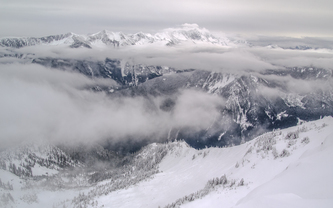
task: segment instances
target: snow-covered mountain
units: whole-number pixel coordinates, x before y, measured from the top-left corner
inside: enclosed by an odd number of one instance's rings
[[[309,121],[325,116],[333,115],[333,97],[331,84],[324,89],[319,89],[314,92],[293,92],[282,83],[270,78],[275,75],[279,80],[289,76],[296,80],[306,82],[319,81],[323,84],[329,83],[333,76],[332,70],[312,67],[295,67],[282,70],[265,70],[260,75],[248,73],[243,74],[221,73],[202,70],[178,70],[174,68],[165,66],[155,66],[140,64],[132,64],[115,59],[108,59],[99,62],[95,61],[64,59],[40,58],[31,62],[56,69],[77,71],[91,78],[106,78],[115,80],[119,84],[118,88],[97,86],[93,90],[102,90],[108,93],[110,97],[125,96],[171,96],[183,89],[199,89],[207,93],[221,97],[226,101],[221,111],[221,116],[212,127],[200,132],[195,131],[191,136],[179,129],[174,129],[170,134],[177,134],[179,139],[183,139],[196,148],[202,148],[206,146],[221,146],[237,144],[251,139],[264,131],[293,126],[302,121]],[[172,102],[176,103],[178,99],[172,98]]]
[[[206,28],[199,28],[199,26],[195,24],[184,24],[177,28],[168,28],[159,33],[153,34],[145,33],[141,32],[133,34],[125,34],[121,32],[113,32],[104,30],[100,32],[90,35],[81,35],[70,33],[39,38],[32,37],[22,38],[4,38],[0,39],[0,46],[5,47],[10,47],[19,48],[27,46],[40,45],[61,45],[63,44],[68,45],[73,48],[83,47],[90,48],[96,46],[109,46],[115,47],[135,45],[143,45],[156,43],[156,44],[172,46],[183,42],[200,43],[208,43],[223,46],[234,45],[228,38],[222,37],[216,37],[210,33]]]
[[[331,207],[333,200],[332,159],[333,147],[333,117],[327,117],[322,119],[286,129],[269,132],[241,145],[227,148],[208,148],[200,150],[193,149],[184,142],[179,141],[163,144],[151,144],[145,147],[139,152],[126,159],[132,161],[114,169],[91,172],[70,172],[57,176],[40,178],[18,177],[2,166],[0,172],[1,181],[0,185],[1,207],[117,207],[121,208],[132,207],[154,208],[159,207],[222,207],[250,207]],[[21,155],[16,151],[7,151],[7,155]],[[34,147],[28,148],[33,152],[43,152]],[[70,187],[66,186],[70,181],[77,186]],[[95,178],[94,182],[88,182],[89,178]],[[43,168],[36,166],[36,171]]]

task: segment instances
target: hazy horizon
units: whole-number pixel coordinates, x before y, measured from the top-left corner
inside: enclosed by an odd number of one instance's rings
[[[192,1],[177,1],[173,0],[168,2],[147,0],[129,1],[108,1],[104,0],[94,1],[47,1],[33,0],[28,2],[20,0],[16,1],[0,0],[0,28],[1,26],[0,37],[17,36],[32,36],[36,37],[73,32],[79,34],[85,34],[94,33],[105,29],[111,31],[129,33],[144,32],[155,33],[165,28],[176,27],[185,23],[197,23],[200,27],[204,27],[215,33],[221,32],[230,34],[251,35],[305,37],[332,37],[333,31],[331,24],[333,17],[333,2],[328,0],[312,1],[269,1],[257,0],[249,2],[238,0],[233,2],[212,0],[202,2],[198,0]]]

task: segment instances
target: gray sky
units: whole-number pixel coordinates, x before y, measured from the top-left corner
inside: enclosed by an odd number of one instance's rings
[[[184,23],[196,23],[214,32],[220,32],[248,35],[258,34],[263,35],[306,36],[323,36],[332,37],[333,31],[333,0],[281,0],[277,1],[257,0],[236,0],[232,1],[220,0],[207,0],[203,1],[195,0],[171,0],[167,1],[153,0],[124,0],[120,1],[110,0],[19,0],[0,0],[0,37],[11,36],[42,36],[70,32],[81,34],[94,33],[104,29],[132,33],[141,31],[153,33],[165,28],[178,26]]]

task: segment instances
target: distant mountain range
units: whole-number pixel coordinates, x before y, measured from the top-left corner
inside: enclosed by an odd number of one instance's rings
[[[72,32],[42,37],[6,37],[0,38],[0,46],[3,47],[20,48],[28,46],[43,45],[67,45],[72,48],[78,48],[83,47],[87,48],[110,47],[115,48],[127,46],[146,45],[155,44],[161,46],[174,46],[182,43],[205,44],[210,44],[218,46],[236,47],[239,46],[275,48],[294,50],[315,50],[323,48],[329,49],[333,49],[333,41],[330,39],[310,38],[298,38],[274,37],[260,37],[247,40],[243,38],[230,36],[224,36],[222,37],[214,35],[208,30],[200,27],[196,24],[184,24],[178,27],[165,29],[160,32],[153,34],[140,32],[132,34],[128,34],[121,32],[116,32],[105,30],[92,34],[76,34]]]
[[[136,45],[157,44],[171,46],[184,42],[201,43],[207,43],[224,46],[236,44],[227,38],[216,37],[207,30],[203,28],[199,28],[199,26],[195,24],[185,24],[178,28],[171,28],[163,30],[161,33],[152,34],[140,32],[133,34],[127,34],[120,32],[113,32],[104,30],[91,35],[80,35],[72,33],[48,36],[39,38],[33,37],[5,38],[0,39],[0,46],[7,47],[21,48],[21,47],[37,45],[68,45],[73,48],[84,47],[89,48],[101,46],[118,47]]]

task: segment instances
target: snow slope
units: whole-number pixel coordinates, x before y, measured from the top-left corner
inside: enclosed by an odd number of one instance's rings
[[[151,179],[142,182],[125,190],[120,190],[99,198],[97,203],[106,207],[164,207],[168,204],[171,205],[179,199],[201,190],[206,186],[208,180],[225,175],[230,181],[235,180],[235,184],[218,185],[209,190],[207,195],[189,202],[179,202],[180,207],[297,207],[333,207],[333,165],[331,159],[333,155],[333,119],[330,117],[280,131],[268,133],[240,146],[225,148],[210,148],[202,150],[194,150],[181,142],[164,158],[159,166],[160,172]],[[295,139],[286,139],[289,133],[299,136]],[[244,185],[239,185],[239,181],[244,178]]]

